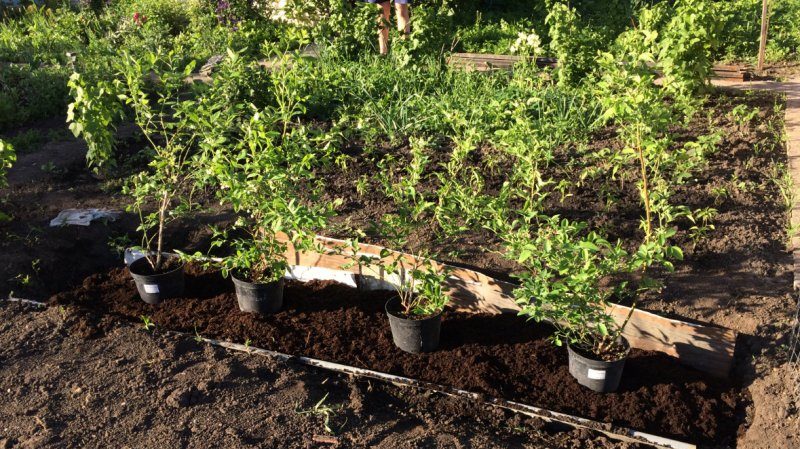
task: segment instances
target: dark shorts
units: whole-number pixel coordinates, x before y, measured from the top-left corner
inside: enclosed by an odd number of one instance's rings
[[[379,4],[385,3],[391,1],[392,1],[397,4],[411,4],[411,0],[362,0],[368,3]]]

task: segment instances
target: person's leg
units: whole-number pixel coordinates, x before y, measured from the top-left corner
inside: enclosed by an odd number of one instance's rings
[[[408,35],[410,32],[410,15],[409,4],[405,3],[395,2],[395,5],[397,17],[397,27],[398,31],[400,31],[402,35]]]
[[[377,5],[380,10],[380,14],[378,18],[379,31],[378,29],[379,50],[380,54],[384,55],[388,53],[389,37],[389,28],[391,9],[390,1],[388,0]]]

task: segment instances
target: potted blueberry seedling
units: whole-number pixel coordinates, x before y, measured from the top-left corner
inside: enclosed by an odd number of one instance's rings
[[[129,209],[137,214],[140,220],[139,230],[142,234],[141,250],[144,256],[130,264],[129,268],[142,299],[149,304],[157,304],[164,299],[182,296],[184,288],[184,265],[180,258],[165,253],[164,233],[166,225],[188,208],[187,203],[183,201],[183,193],[187,187],[191,149],[195,136],[184,119],[186,111],[191,108],[190,102],[180,100],[184,78],[192,71],[192,64],[182,70],[175,70],[172,55],[149,54],[139,59],[125,53],[121,59],[119,70],[120,77],[114,84],[118,98],[132,111],[134,118],[150,147],[148,169],[133,176],[130,183],[123,190],[134,199]],[[152,73],[156,73],[159,81],[149,86],[143,81]]]
[[[283,304],[284,275],[288,266],[285,257],[286,244],[278,240],[272,230],[244,220],[239,220],[235,225],[224,231],[215,231],[215,238],[212,243],[212,248],[226,246],[232,253],[216,261],[224,277],[231,277],[234,284],[239,309],[244,312],[267,314],[278,312]],[[231,238],[231,232],[238,232],[247,236],[242,238]]]
[[[521,231],[511,241],[512,252],[527,270],[518,276],[522,284],[513,292],[521,309],[520,314],[538,322],[545,321],[556,327],[551,340],[558,346],[567,345],[569,360],[569,371],[582,385],[599,392],[609,392],[617,389],[630,347],[622,334],[627,321],[618,326],[609,313],[609,298],[615,291],[626,287],[623,281],[614,288],[600,288],[600,282],[627,270],[627,254],[618,244],[613,245],[592,231],[583,236],[586,225],[552,216],[531,235]]]
[[[436,264],[428,254],[417,252],[414,256],[383,249],[378,257],[360,254],[358,241],[352,241],[349,251],[354,260],[353,264],[358,264],[362,270],[367,268],[376,273],[384,282],[388,283],[396,294],[389,299],[385,305],[394,344],[400,349],[410,353],[431,352],[438,348],[441,329],[442,313],[449,300],[446,282],[448,272],[445,267]],[[402,213],[405,208],[401,208],[400,214],[388,214],[377,224],[378,232],[389,239],[394,247],[402,248],[406,242],[409,232],[414,228],[415,222],[410,214]]]
[[[430,352],[436,350],[439,343],[442,313],[449,300],[444,283],[447,276],[446,272],[437,269],[429,259],[418,257],[414,260],[405,260],[404,256],[392,256],[389,262],[380,264],[384,272],[388,274],[396,293],[385,305],[394,344],[399,348],[409,353]]]
[[[237,216],[236,220],[227,230],[215,232],[212,248],[221,248],[226,255],[217,260],[223,275],[232,277],[241,311],[267,314],[279,311],[283,302],[284,275],[288,266],[285,256],[288,244],[298,249],[308,249],[314,246],[313,229],[323,228],[338,201],[323,206],[315,203],[316,189],[303,181],[311,178],[309,153],[313,151],[302,132],[284,134],[274,131],[281,127],[277,115],[268,111],[260,111],[252,107],[252,115],[242,126],[242,134],[234,148],[218,148],[213,151],[206,166],[210,177],[218,187],[217,194],[221,204],[230,204]],[[297,200],[301,195],[300,189],[307,200],[303,202]]]
[[[133,262],[129,267],[140,295],[145,302],[156,304],[164,299],[183,295],[183,262],[176,256],[166,254],[164,236],[166,226],[189,208],[190,203],[183,200],[189,181],[191,153],[196,137],[196,131],[189,118],[197,104],[190,100],[181,100],[186,88],[184,80],[193,71],[194,62],[182,68],[177,67],[181,58],[172,53],[159,52],[136,57],[124,51],[115,62],[114,81],[101,80],[91,85],[77,73],[71,76],[70,85],[74,101],[69,107],[68,120],[73,134],[84,137],[89,149],[87,157],[90,164],[99,166],[113,163],[115,119],[129,112],[149,145],[149,152],[143,152],[149,159],[148,169],[132,177],[123,191],[134,199],[128,209],[138,215],[140,222],[139,230],[142,234],[142,258]]]

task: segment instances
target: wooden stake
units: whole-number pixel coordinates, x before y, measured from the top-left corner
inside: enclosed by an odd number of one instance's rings
[[[764,64],[766,48],[769,19],[769,4],[768,0],[762,0],[762,13],[761,22],[760,43],[758,56],[757,71],[761,74]]]
[[[316,443],[327,444],[336,444],[340,443],[338,438],[334,436],[320,435],[313,435],[312,440],[312,441]]]

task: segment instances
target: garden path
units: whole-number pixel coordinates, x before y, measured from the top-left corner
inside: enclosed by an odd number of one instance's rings
[[[753,400],[752,423],[738,440],[738,449],[772,449],[796,447],[800,422],[800,417],[786,413],[792,407],[788,404],[795,400],[795,408],[800,400],[797,395],[800,384],[797,347],[800,343],[798,327],[790,344],[793,349],[788,363],[776,367],[755,380],[749,388]],[[800,78],[792,78],[785,82],[763,81],[742,82],[727,80],[713,80],[714,86],[743,90],[765,90],[786,94],[785,133],[789,170],[793,180],[795,202],[792,209],[790,218],[793,229],[800,227],[800,205],[797,200],[800,196]],[[794,263],[794,289],[800,291],[800,233],[794,233],[791,241]]]

